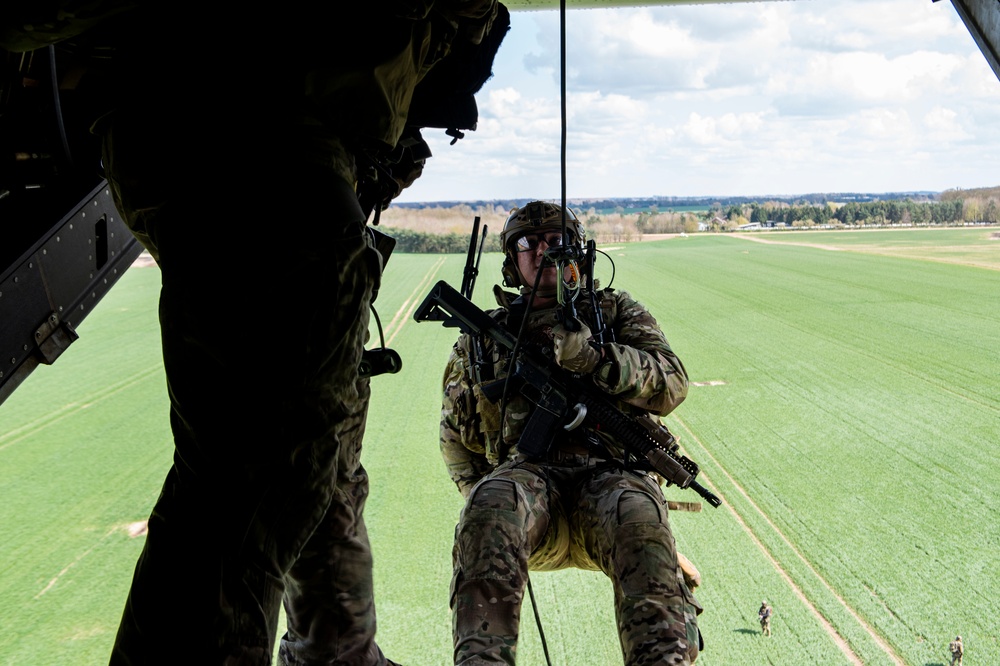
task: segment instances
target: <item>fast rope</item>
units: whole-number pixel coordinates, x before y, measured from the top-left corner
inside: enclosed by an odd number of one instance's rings
[[[566,216],[567,198],[567,106],[566,83],[566,0],[560,0],[560,109],[561,131],[560,161],[561,211],[561,231],[563,239],[563,248],[569,247]],[[538,629],[545,660],[547,666],[551,666],[551,661],[543,628],[531,582],[530,575],[527,575],[527,586],[535,620]],[[559,274],[558,285],[562,287],[562,262],[556,262]],[[527,310],[530,314],[530,302]],[[527,312],[524,321],[527,322]]]

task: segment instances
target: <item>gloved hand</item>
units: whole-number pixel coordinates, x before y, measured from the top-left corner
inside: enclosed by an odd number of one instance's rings
[[[554,354],[556,363],[561,367],[572,372],[582,374],[589,374],[595,369],[602,357],[602,353],[590,344],[592,337],[590,329],[580,322],[578,331],[569,331],[561,323],[554,326],[552,330],[554,342]]]

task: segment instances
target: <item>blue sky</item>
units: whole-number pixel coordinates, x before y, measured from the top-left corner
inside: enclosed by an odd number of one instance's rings
[[[568,197],[759,195],[846,191],[880,192],[1000,186],[1000,84],[949,2],[918,0],[799,0],[784,2],[569,11],[567,15]],[[559,16],[555,11],[513,13],[512,26],[494,65],[494,76],[478,95],[480,126],[452,147],[440,129],[423,131],[434,153],[421,179],[400,196],[400,201],[472,200],[523,197],[558,198],[560,190]]]

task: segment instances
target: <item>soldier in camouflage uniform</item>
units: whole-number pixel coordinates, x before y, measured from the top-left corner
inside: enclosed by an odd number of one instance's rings
[[[959,634],[954,640],[949,643],[949,651],[951,655],[951,661],[950,666],[961,666],[962,664],[964,653],[964,647],[962,639]]]
[[[771,636],[771,620],[773,613],[772,607],[764,600],[763,600],[758,612],[758,617],[763,636]]]
[[[541,571],[572,567],[602,571],[612,579],[623,659],[627,665],[690,664],[698,656],[700,637],[695,620],[700,607],[684,581],[668,520],[667,505],[656,478],[624,461],[621,446],[603,434],[559,431],[552,442],[545,460],[528,461],[518,453],[517,442],[534,407],[521,395],[510,395],[506,406],[490,400],[483,391],[486,380],[475,372],[474,342],[465,334],[456,342],[445,372],[440,446],[449,474],[467,501],[456,529],[451,597],[455,664],[514,664],[522,599],[529,569]],[[669,413],[686,397],[687,375],[652,315],[626,293],[604,288],[596,297],[607,329],[615,339],[597,347],[590,332],[595,320],[588,298],[578,298],[578,315],[584,327],[572,333],[561,324],[555,301],[556,267],[542,263],[546,247],[561,244],[561,207],[534,201],[510,214],[500,238],[507,254],[504,266],[505,285],[521,287],[519,295],[495,289],[500,308],[489,314],[516,336],[526,317],[522,344],[540,346],[562,367],[594,383],[618,401],[619,407],[640,419]],[[499,379],[506,377],[508,358],[487,340],[483,343],[484,374]],[[583,243],[583,228],[570,210],[566,211],[570,240]]]
[[[13,3],[0,22],[0,47],[43,48],[32,40],[77,40],[74,22],[88,29],[77,41],[114,46],[107,68],[110,112],[94,126],[104,143],[104,165],[119,212],[161,267],[160,321],[175,448],[174,460],[153,511],[111,657],[111,664],[218,664],[262,666],[271,662],[282,599],[289,619],[280,648],[281,663],[367,666],[388,663],[376,644],[371,552],[362,514],[369,482],[359,457],[370,390],[358,369],[382,266],[358,200],[356,160],[396,148],[415,106],[411,101],[455,50],[467,54],[488,43],[494,52],[510,18],[496,0],[375,0],[347,3],[294,0],[262,6],[181,1],[63,0],[53,3]],[[455,99],[440,102],[448,128],[455,108],[475,111],[474,86],[445,80],[438,90],[454,85]],[[487,76],[494,55],[483,47]]]

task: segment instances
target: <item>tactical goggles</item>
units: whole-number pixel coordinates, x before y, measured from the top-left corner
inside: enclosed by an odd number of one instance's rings
[[[519,237],[515,242],[515,248],[517,252],[536,251],[540,243],[544,241],[548,247],[561,247],[563,244],[563,238],[561,232],[551,232],[544,234],[530,234]]]

